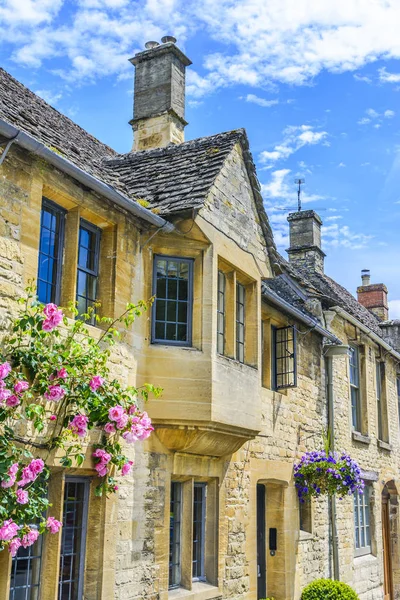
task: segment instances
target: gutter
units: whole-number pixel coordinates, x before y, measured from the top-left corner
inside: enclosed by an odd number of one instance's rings
[[[335,306],[330,309],[357,327],[362,331],[370,336],[375,342],[386,350],[397,360],[400,361],[400,353],[396,351],[386,342],[379,336],[366,326],[361,323],[354,317],[338,306]]]
[[[306,315],[283,299],[262,283],[262,295],[272,303],[279,307],[285,312],[289,314],[305,324],[311,327],[322,336],[325,337],[335,344],[341,345],[343,343],[336,336],[321,326],[317,321]]]
[[[4,153],[7,152],[13,141],[25,149],[39,156],[77,181],[106,198],[121,208],[152,225],[169,233],[175,229],[174,225],[135,202],[109,185],[96,178],[75,165],[67,159],[54,152],[30,135],[0,119],[0,134],[9,140],[8,144],[1,157],[1,163],[5,157]]]

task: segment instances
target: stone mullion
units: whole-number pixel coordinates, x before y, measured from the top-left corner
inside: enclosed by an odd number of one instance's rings
[[[193,493],[194,483],[193,479],[191,479],[182,483],[182,527],[181,558],[181,583],[184,588],[192,590],[193,544],[192,540],[193,536]]]
[[[78,207],[69,211],[66,216],[64,246],[64,253],[62,269],[61,304],[65,306],[71,301],[75,301],[76,297],[77,273],[78,251],[79,230],[80,220],[80,211]]]

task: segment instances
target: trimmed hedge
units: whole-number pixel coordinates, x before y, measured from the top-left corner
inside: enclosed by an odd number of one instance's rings
[[[302,592],[301,600],[359,600],[358,596],[350,586],[342,582],[328,579],[320,579],[312,582]]]

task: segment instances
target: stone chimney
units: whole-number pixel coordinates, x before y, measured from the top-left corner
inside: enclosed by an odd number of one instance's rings
[[[135,67],[134,100],[134,111],[133,118],[130,122],[134,133],[133,151],[143,150],[164,147],[170,144],[181,144],[184,140],[184,129],[187,124],[184,118],[185,112],[185,69],[192,63],[175,44],[176,39],[171,36],[164,36],[161,45],[157,42],[146,42],[146,50],[135,55],[130,61]]]
[[[288,218],[290,238],[290,246],[287,251],[289,255],[289,262],[295,266],[308,269],[322,273],[324,272],[324,260],[325,254],[321,248],[321,231],[322,221],[318,214],[312,210],[307,210],[289,214]]]
[[[387,321],[389,317],[387,295],[388,297],[388,290],[384,284],[370,284],[370,271],[365,269],[361,271],[362,285],[357,288],[357,294],[358,302],[376,315],[380,319],[383,321]]]

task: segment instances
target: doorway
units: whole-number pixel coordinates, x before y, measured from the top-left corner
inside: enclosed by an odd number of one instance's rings
[[[266,487],[262,484],[257,484],[257,562],[257,598],[258,600],[266,598],[266,522]]]

